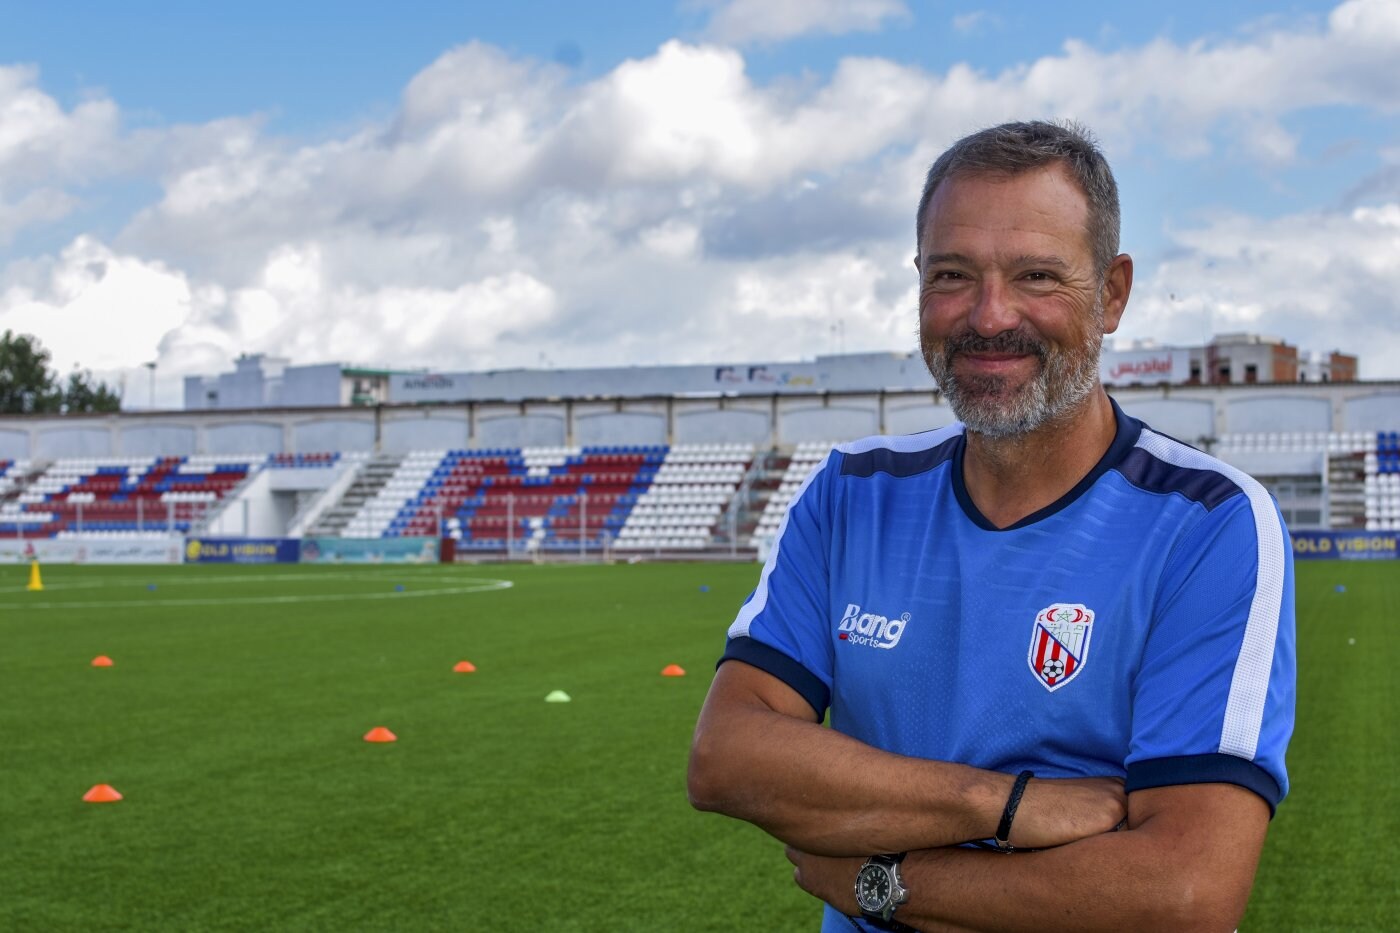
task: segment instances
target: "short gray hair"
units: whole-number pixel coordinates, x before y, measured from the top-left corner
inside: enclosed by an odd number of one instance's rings
[[[1098,277],[1102,278],[1119,251],[1121,216],[1117,185],[1107,161],[1087,128],[1072,121],[1032,121],[1008,123],[982,130],[958,140],[935,161],[928,172],[916,218],[916,251],[920,245],[929,204],[940,184],[952,177],[985,173],[1014,175],[1054,163],[1063,163],[1085,196],[1088,206],[1087,233]]]

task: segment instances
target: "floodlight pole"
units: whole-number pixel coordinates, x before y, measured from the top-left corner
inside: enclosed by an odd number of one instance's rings
[[[580,494],[579,529],[580,560],[586,559],[586,535],[587,495],[586,491]]]
[[[511,559],[513,555],[514,499],[514,493],[508,493],[506,498],[507,512],[507,534],[506,538],[507,552],[507,559]]]
[[[144,532],[144,499],[138,496],[137,501],[137,533]]]
[[[141,364],[150,371],[150,376],[149,384],[150,388],[150,401],[149,408],[155,410],[155,376],[157,365],[157,361],[153,360]]]

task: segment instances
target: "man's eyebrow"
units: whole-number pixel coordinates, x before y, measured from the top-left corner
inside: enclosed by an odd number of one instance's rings
[[[1036,266],[1049,266],[1061,269],[1069,269],[1071,265],[1062,258],[1051,255],[1041,255],[1023,254],[1012,260],[1012,265],[1017,267]]]
[[[922,258],[922,263],[926,265],[949,263],[971,265],[971,261],[966,255],[955,253],[936,253],[927,255]]]

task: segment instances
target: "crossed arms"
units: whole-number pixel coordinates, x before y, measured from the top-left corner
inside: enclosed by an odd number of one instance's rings
[[[1044,930],[1047,924],[1075,930],[1233,930],[1244,912],[1270,815],[1267,803],[1250,791],[1228,784],[1193,784],[1136,791],[1125,798],[1118,781],[1110,779],[1035,780],[1029,784],[1012,828],[1012,845],[1045,850],[1009,856],[950,846],[993,835],[1014,778],[953,763],[909,758],[885,752],[818,724],[817,715],[801,695],[777,678],[738,660],[720,666],[696,728],[687,785],[693,806],[750,821],[787,844],[798,884],[845,914],[858,915],[852,887],[858,867],[870,853],[910,851],[902,867],[912,898],[897,912],[899,921],[921,930]],[[1111,833],[1127,814],[1127,829]]]

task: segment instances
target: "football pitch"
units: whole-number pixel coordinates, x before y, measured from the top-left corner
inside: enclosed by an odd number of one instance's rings
[[[794,887],[780,846],[751,826],[689,809],[683,775],[690,734],[729,620],[758,577],[754,564],[623,564],[607,566],[353,567],[43,567],[44,592],[26,592],[27,567],[0,572],[0,930],[191,930],[816,931],[819,906]],[[1288,759],[1294,787],[1272,826],[1244,930],[1379,930],[1400,928],[1400,727],[1400,563],[1299,563],[1300,721]],[[85,804],[82,794],[95,784],[112,784],[125,798],[119,803]],[[399,741],[377,745],[361,738],[374,726],[388,726]],[[667,664],[680,664],[688,676],[660,677]],[[474,674],[452,672],[461,659],[477,665]],[[91,667],[98,654],[112,658],[111,668]],[[572,702],[545,702],[558,689]]]

